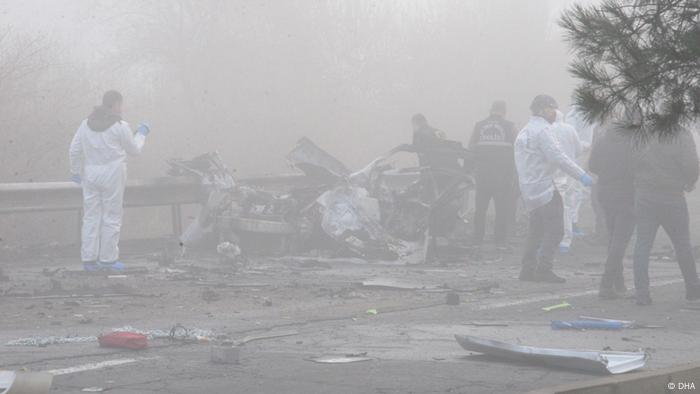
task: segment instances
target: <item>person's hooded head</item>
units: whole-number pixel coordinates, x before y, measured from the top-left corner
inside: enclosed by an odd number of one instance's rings
[[[97,132],[101,132],[107,130],[113,125],[121,120],[123,97],[117,90],[111,90],[104,93],[102,100],[102,105],[95,107],[93,111],[88,118],[87,124],[90,129]]]
[[[535,97],[530,105],[530,109],[533,115],[541,117],[548,121],[549,123],[553,123],[556,121],[558,105],[555,99],[548,95],[542,94]]]

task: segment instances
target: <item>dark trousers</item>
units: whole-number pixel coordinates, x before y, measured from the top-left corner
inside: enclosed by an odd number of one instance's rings
[[[529,233],[527,238],[525,252],[522,260],[523,270],[528,270],[547,271],[552,269],[554,255],[564,235],[563,222],[563,206],[561,196],[555,191],[552,199],[549,203],[530,212],[529,227]]]
[[[510,183],[484,182],[477,182],[475,198],[474,227],[474,241],[481,244],[485,235],[485,226],[486,216],[490,202],[493,198],[495,211],[495,224],[494,229],[496,242],[500,242],[505,241],[508,220],[510,208],[510,197],[512,193],[512,188]]]
[[[650,254],[659,227],[663,227],[672,242],[676,256],[687,290],[698,287],[698,278],[690,241],[688,208],[684,197],[675,201],[659,202],[644,196],[637,196],[635,200],[635,212],[637,224],[637,238],[634,251],[634,270],[635,288],[638,294],[649,294],[649,278],[648,271]]]
[[[614,200],[600,200],[602,211],[605,218],[605,223],[607,228],[608,242],[607,258],[600,287],[610,289],[614,286],[618,289],[623,288],[624,283],[623,268],[622,264],[627,246],[634,231],[635,223],[635,218],[633,205],[634,201]]]
[[[605,223],[602,221],[605,215],[604,210],[602,203],[599,198],[600,190],[598,184],[591,185],[591,206],[594,214],[595,226],[595,234],[599,237],[604,237],[607,235],[609,239],[609,234],[605,234],[607,227],[607,218]]]

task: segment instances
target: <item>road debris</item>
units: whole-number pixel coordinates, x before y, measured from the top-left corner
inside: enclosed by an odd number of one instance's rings
[[[114,348],[121,348],[135,350],[145,349],[148,345],[148,339],[146,335],[132,332],[114,332],[98,336],[98,341],[101,347]]]
[[[296,330],[290,330],[286,331],[272,332],[266,334],[254,335],[244,337],[241,341],[236,344],[241,345],[256,341],[263,340],[272,339],[291,336],[297,335],[300,333]]]
[[[623,341],[630,342],[642,342],[642,341],[628,337],[621,337],[622,342]]]
[[[77,343],[88,343],[97,341],[97,336],[85,336],[81,337],[73,336],[48,336],[46,337],[29,337],[8,341],[4,346],[16,346],[39,347],[45,347],[51,345]]]
[[[203,338],[213,338],[217,336],[214,332],[197,328],[188,329],[180,325],[177,325],[169,330],[150,330],[144,331],[136,329],[130,326],[125,326],[113,329],[112,332],[130,332],[144,335],[149,339],[167,339],[184,341],[201,342]],[[15,346],[42,347],[59,344],[82,343],[98,342],[98,336],[47,336],[45,337],[29,337],[8,341],[4,346]]]
[[[572,305],[566,301],[565,301],[558,304],[546,307],[543,307],[542,310],[548,312],[556,310],[569,308],[573,306]]]
[[[451,292],[446,294],[446,304],[449,305],[453,306],[461,304],[460,303],[460,299],[459,294],[458,294],[454,292]]]
[[[234,262],[240,258],[242,252],[240,247],[235,243],[229,241],[225,241],[217,245],[217,253],[220,257],[222,259],[227,262]]]
[[[81,392],[103,392],[107,391],[107,389],[102,387],[89,387],[81,389]]]
[[[316,363],[335,364],[344,364],[349,363],[370,361],[374,359],[373,358],[361,356],[334,355],[333,355],[327,355],[308,359],[308,361],[312,361]]]
[[[530,363],[534,362],[552,367],[607,374],[617,374],[629,372],[643,367],[648,357],[645,352],[624,352],[602,351],[573,350],[516,345],[489,339],[464,335],[455,335],[457,342],[466,350],[472,351],[510,360]]]
[[[483,322],[473,321],[475,322],[469,322],[463,324],[477,327],[507,327],[510,325],[506,323],[492,322]]]
[[[238,364],[240,360],[240,353],[243,345],[256,341],[278,338],[297,335],[300,333],[295,330],[290,330],[288,331],[272,332],[265,334],[248,336],[239,341],[226,340],[213,343],[210,350],[210,358],[211,362],[221,364]]]
[[[361,285],[366,288],[373,289],[398,290],[422,290],[439,289],[444,287],[439,285],[414,282],[392,278],[372,278],[363,281]]]
[[[366,312],[367,315],[377,315],[378,313],[377,309],[368,309]]]
[[[0,371],[0,394],[47,394],[51,387],[53,378],[52,374],[41,372],[9,371]]]
[[[621,330],[627,327],[621,322],[615,321],[580,320],[566,321],[554,320],[551,323],[551,328],[555,330],[565,330],[569,329],[578,330]]]
[[[597,321],[610,323],[621,324],[624,328],[637,329],[659,329],[666,327],[662,325],[652,325],[635,321],[621,320],[601,318],[588,316],[579,316],[579,319],[591,321]]]

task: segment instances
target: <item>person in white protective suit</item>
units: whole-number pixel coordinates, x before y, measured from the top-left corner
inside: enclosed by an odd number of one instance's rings
[[[121,270],[125,267],[119,260],[119,240],[122,221],[124,189],[127,177],[126,166],[126,156],[140,154],[151,128],[146,124],[141,124],[134,134],[126,122],[121,119],[123,97],[119,92],[111,90],[104,94],[102,104],[94,109],[90,116],[82,122],[72,140],[69,151],[71,178],[73,182],[82,185],[84,210],[81,235],[81,259],[86,270]]]
[[[514,148],[514,156],[523,203],[530,216],[528,235],[522,261],[522,268],[518,280],[557,283],[565,283],[566,279],[557,275],[552,271],[554,254],[563,237],[563,209],[561,197],[555,186],[554,177],[557,170],[561,170],[585,185],[590,186],[594,180],[579,166],[563,153],[553,133],[553,126],[555,122],[558,105],[552,97],[547,95],[539,95],[534,98],[530,107],[533,116],[517,136]]]
[[[578,135],[581,149],[575,160],[579,165],[583,165],[588,162],[588,156],[592,147],[594,131],[596,125],[586,121],[580,110],[576,105],[572,105],[570,109],[564,117],[564,122],[574,127]],[[583,187],[579,184],[575,184],[575,196],[573,209],[571,212],[571,218],[573,222],[572,228],[575,235],[584,235],[577,225],[579,221],[579,211],[584,202],[591,198],[591,188]]]
[[[563,215],[564,235],[559,245],[560,253],[568,253],[571,247],[573,236],[573,224],[575,221],[575,217],[574,213],[578,210],[579,202],[579,188],[580,182],[572,178],[561,170],[558,170],[554,178],[555,185],[562,198],[563,206]],[[558,109],[556,120],[553,126],[553,135],[556,139],[565,155],[573,161],[582,154],[582,145],[575,127],[563,122],[564,116]]]

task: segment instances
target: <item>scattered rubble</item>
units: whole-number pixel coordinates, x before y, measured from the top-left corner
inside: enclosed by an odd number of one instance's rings
[[[183,341],[191,341],[198,342],[205,338],[217,337],[212,331],[195,328],[188,329],[180,325],[176,325],[171,330],[154,330],[144,331],[136,329],[130,326],[126,326],[118,328],[114,328],[111,332],[130,332],[146,336],[149,339],[169,339]],[[8,341],[4,346],[30,346],[43,347],[51,345],[62,344],[98,342],[98,336],[48,336],[44,337],[31,337]]]

